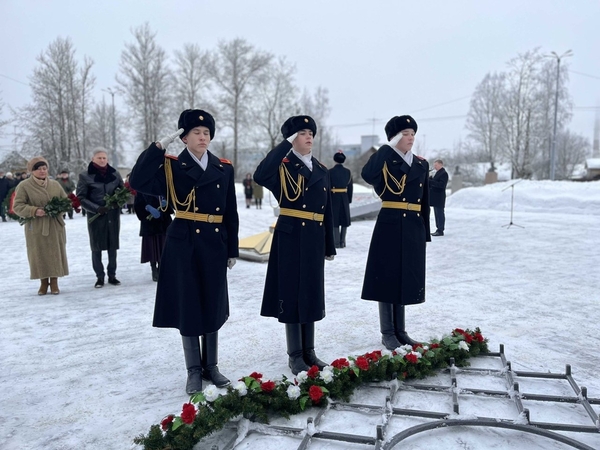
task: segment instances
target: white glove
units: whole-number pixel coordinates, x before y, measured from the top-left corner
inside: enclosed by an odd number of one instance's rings
[[[236,258],[229,258],[227,261],[227,267],[230,269],[232,269],[236,263],[237,262]]]
[[[291,143],[295,140],[298,135],[298,132],[295,133],[287,138],[287,141]]]
[[[334,260],[334,256],[336,255],[333,255],[329,256],[325,256],[325,260],[329,261],[333,261]]]
[[[400,132],[389,141],[389,146],[393,148],[395,148],[398,143],[402,138],[403,137],[402,132]]]
[[[171,134],[164,137],[157,142],[161,146],[158,146],[162,149],[166,149],[169,144],[174,141],[176,137],[180,136],[183,132],[184,130],[185,129],[181,128],[175,132]]]

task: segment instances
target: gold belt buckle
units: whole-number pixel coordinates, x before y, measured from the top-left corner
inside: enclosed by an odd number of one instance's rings
[[[313,215],[312,220],[314,221],[318,221],[317,217],[317,213],[313,213]]]
[[[210,223],[214,223],[215,219],[214,215],[210,214],[207,217],[207,222]]]

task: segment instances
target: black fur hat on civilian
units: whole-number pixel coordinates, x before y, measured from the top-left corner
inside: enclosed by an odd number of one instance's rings
[[[342,150],[338,150],[337,153],[334,154],[333,158],[336,163],[344,163],[346,159],[346,157]]]
[[[282,126],[281,129],[283,136],[286,139],[291,136],[295,133],[300,131],[304,129],[308,129],[312,131],[315,137],[317,133],[317,126],[313,118],[309,116],[303,115],[298,116],[294,116],[287,119]]]
[[[407,115],[403,115],[401,116],[396,116],[390,119],[385,126],[385,130],[388,141],[391,141],[397,134],[406,129],[413,129],[416,134],[418,126],[416,122],[411,116]]]
[[[215,133],[215,121],[212,115],[205,111],[197,109],[189,109],[182,112],[178,121],[178,128],[183,128],[184,130],[180,137],[183,138],[195,127],[203,126],[208,128],[210,133],[210,139],[213,140]]]

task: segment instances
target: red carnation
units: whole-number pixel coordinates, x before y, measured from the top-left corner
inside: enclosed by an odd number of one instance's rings
[[[355,363],[358,368],[364,371],[365,371],[369,369],[369,363],[367,359],[363,356],[361,356],[357,358]]]
[[[416,355],[412,353],[407,353],[409,354],[405,355],[406,360],[407,360],[412,363],[415,364],[417,363],[418,359],[417,355]]]
[[[430,345],[429,348],[432,349],[439,348],[439,344],[438,343],[434,343]]]
[[[484,340],[484,338],[482,334],[478,332],[476,332],[475,335],[475,339],[479,342],[483,342]]]
[[[381,351],[377,350],[372,352],[364,354],[364,356],[370,361],[376,361],[380,359],[381,357]]]
[[[80,213],[81,211],[81,204],[79,199],[75,194],[71,193],[66,196],[71,200],[71,204],[76,213]]]
[[[260,380],[263,376],[263,374],[255,372],[254,372],[250,374],[250,377],[256,379],[254,380],[260,381]]]
[[[456,333],[460,334],[464,334],[466,332],[463,329],[457,328],[453,331]]]
[[[182,421],[187,424],[192,424],[194,421],[196,414],[196,410],[193,404],[189,403],[185,403],[182,410],[181,417]]]
[[[307,373],[308,377],[313,378],[313,379],[317,377],[319,372],[319,370],[317,366],[315,365],[313,365],[308,371]]]
[[[261,387],[262,391],[267,392],[271,392],[274,390],[275,386],[275,382],[271,381],[267,381],[263,383],[261,383]]]
[[[463,335],[465,339],[465,340],[469,345],[472,342],[473,338],[473,336],[467,333],[464,333]]]
[[[333,361],[331,365],[335,368],[340,370],[345,367],[349,367],[349,363],[347,359],[343,358],[340,358]]]
[[[314,403],[316,404],[320,402],[320,401],[323,396],[323,392],[321,388],[321,387],[314,385],[310,387],[308,392],[309,396],[313,402]]]
[[[174,415],[170,415],[166,417],[161,421],[161,427],[163,431],[167,431],[174,419]]]

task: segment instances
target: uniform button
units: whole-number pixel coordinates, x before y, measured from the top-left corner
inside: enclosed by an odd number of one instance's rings
[[[324,186],[323,190],[326,191],[326,188]]]
[[[420,217],[420,213],[417,213],[417,217]]]
[[[304,190],[308,191],[309,190],[308,187]]]
[[[302,207],[305,208],[306,208],[306,205],[304,203]]]
[[[218,184],[215,186],[218,188],[220,188],[220,185]]]
[[[320,226],[324,225],[322,224],[324,223],[320,222]]]
[[[195,207],[195,211],[198,211],[198,207]]]
[[[403,198],[402,201],[406,201],[406,198]]]
[[[215,228],[215,232],[219,232],[219,228]]]
[[[417,202],[420,202],[421,200],[422,199],[417,199]]]
[[[324,205],[320,208],[324,209]]]
[[[216,211],[220,211],[220,207],[216,207]]]
[[[302,222],[302,226],[305,226],[305,222]]]
[[[404,212],[403,217],[406,217],[406,213],[405,214]]]
[[[196,232],[197,234],[200,233],[200,229],[196,229]]]
[[[423,185],[421,182],[419,186],[422,187]]]

